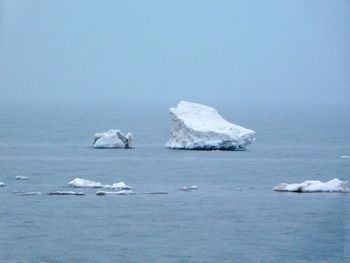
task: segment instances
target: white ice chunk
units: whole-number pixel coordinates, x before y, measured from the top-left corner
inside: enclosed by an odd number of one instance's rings
[[[132,148],[133,146],[133,137],[131,133],[127,133],[126,137],[120,130],[108,130],[110,131],[95,134],[93,146],[95,148]]]
[[[118,191],[100,191],[96,192],[96,195],[129,195],[134,194],[134,192],[130,190],[122,190]]]
[[[30,177],[22,176],[16,176],[15,179],[18,180],[28,180],[29,178]]]
[[[3,182],[0,182],[0,187],[3,187],[7,185]]]
[[[243,149],[255,140],[255,133],[253,130],[247,129],[227,121],[217,112],[217,110],[211,107],[191,102],[181,101],[176,108],[170,108],[171,120],[171,127],[170,138],[165,147],[176,149],[221,150],[238,150]]]
[[[350,159],[350,156],[346,155],[342,155],[341,157],[340,155],[340,158],[345,159]]]
[[[75,178],[75,179],[68,183],[68,185],[72,187],[89,188],[103,188],[103,184],[99,182],[96,182],[91,180],[79,178]]]
[[[86,195],[82,192],[66,191],[56,191],[48,193],[48,195]]]
[[[189,187],[185,186],[181,188],[181,190],[186,191],[198,190],[198,187],[196,186],[187,186]]]
[[[273,188],[276,191],[280,191],[301,192],[348,192],[349,190],[347,186],[348,182],[346,181],[342,181],[336,178],[333,179],[327,182],[315,181],[305,181],[302,183],[296,183],[292,184],[282,183]]]
[[[132,187],[127,185],[123,182],[118,182],[120,183],[115,183],[111,185],[104,185],[103,189],[104,188],[108,189],[123,190],[131,190],[132,188]]]

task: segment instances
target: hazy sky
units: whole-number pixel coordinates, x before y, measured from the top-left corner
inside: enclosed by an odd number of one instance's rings
[[[133,101],[131,102],[175,102],[182,99],[208,103],[212,101],[227,103],[302,102],[323,103],[328,101],[343,103],[350,102],[349,72],[350,50],[350,2],[346,0],[317,0],[233,1],[176,0],[172,1],[82,0],[0,0],[0,38],[0,103],[30,101],[84,102],[89,103]]]

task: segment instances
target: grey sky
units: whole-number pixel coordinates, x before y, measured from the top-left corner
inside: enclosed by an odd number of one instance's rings
[[[347,0],[281,1],[230,1],[184,1],[138,1],[20,0],[0,0],[1,5],[0,80],[0,102],[44,101],[73,102],[120,102],[124,101],[143,102],[159,101],[173,103],[181,99],[210,103],[211,101],[227,103],[300,102],[323,103],[327,101],[345,103],[350,100],[349,73],[349,46],[350,4]]]

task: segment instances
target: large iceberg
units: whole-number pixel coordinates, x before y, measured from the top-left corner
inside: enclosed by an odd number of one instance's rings
[[[327,182],[315,181],[305,181],[302,183],[296,183],[292,184],[282,183],[273,188],[275,191],[279,191],[300,192],[348,192],[349,190],[347,186],[348,181],[342,181],[336,178],[333,179]]]
[[[255,140],[255,133],[253,130],[247,129],[229,122],[224,119],[214,108],[196,103],[181,101],[176,108],[170,108],[170,112],[172,121],[171,127],[170,138],[166,145],[166,147],[174,149],[187,149],[210,150],[239,150],[243,149]]]
[[[93,147],[96,148],[132,148],[133,146],[133,137],[131,133],[127,133],[127,135],[125,135],[119,130],[108,130],[110,131],[100,133],[96,133],[94,136],[94,140]]]

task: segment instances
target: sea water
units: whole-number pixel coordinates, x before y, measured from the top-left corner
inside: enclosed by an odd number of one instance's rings
[[[350,155],[350,108],[346,106],[270,106],[240,107],[234,105],[213,105],[228,120],[256,131],[257,142],[244,151],[195,151],[169,150],[164,147],[169,135],[170,121],[167,106],[163,105],[19,105],[0,105],[0,181],[8,185],[0,188],[0,262],[349,262],[350,194],[336,193],[282,193],[273,191],[273,187],[282,182],[291,183],[311,180],[350,179],[350,161],[339,156]],[[48,196],[49,191],[73,190],[66,185],[77,176],[107,184],[123,181],[132,187],[136,195],[118,196],[96,196],[97,189],[76,189],[84,192],[86,196]],[[134,134],[135,148],[130,150],[120,149],[104,150],[91,148],[94,133],[118,128]],[[13,191],[43,192],[42,195],[23,196]],[[198,185],[198,190],[186,192],[178,189],[190,185]],[[147,195],[142,193],[151,191],[169,193],[161,195]],[[15,176],[27,176],[29,180],[15,180]]]

